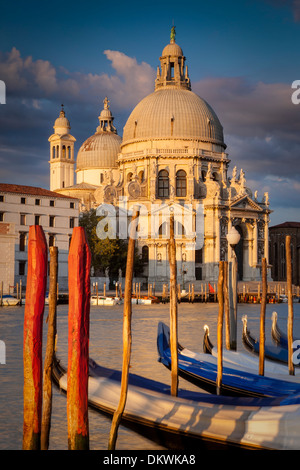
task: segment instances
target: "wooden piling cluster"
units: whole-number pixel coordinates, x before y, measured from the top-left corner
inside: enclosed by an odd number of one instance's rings
[[[42,353],[43,319],[47,281],[48,259],[48,249],[42,226],[31,226],[29,231],[28,246],[28,267],[24,321],[23,361],[24,365],[24,389],[23,446],[23,450],[47,450],[49,446],[49,439],[51,423],[52,399],[52,370],[55,352],[56,332],[56,312],[58,285],[57,281],[58,259],[58,251],[56,247],[50,247],[49,311],[47,320],[48,326],[48,333],[44,369],[42,371]],[[67,406],[68,424],[68,441],[69,449],[88,449],[88,397],[87,393],[88,369],[89,314],[90,302],[90,263],[91,257],[83,227],[75,227],[73,233],[69,254],[69,345]]]

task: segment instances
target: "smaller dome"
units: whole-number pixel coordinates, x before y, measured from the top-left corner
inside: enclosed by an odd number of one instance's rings
[[[172,43],[172,41],[163,49],[162,56],[162,57],[167,56],[177,56],[179,57],[183,56],[183,52],[180,46],[173,41]]]
[[[81,146],[78,152],[76,169],[79,170],[91,168],[112,168],[117,167],[117,156],[120,151],[121,137],[114,133],[108,132],[99,132],[88,138]]]
[[[117,133],[116,129],[113,125],[113,117],[108,105],[109,101],[107,96],[104,101],[104,108],[101,112],[99,118],[99,125],[96,130],[96,133],[87,139],[81,146],[77,155],[77,171],[80,170],[92,168],[112,168],[117,167],[117,159],[122,139]]]

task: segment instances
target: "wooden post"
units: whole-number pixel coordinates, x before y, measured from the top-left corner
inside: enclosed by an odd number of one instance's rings
[[[176,247],[174,235],[174,214],[172,211],[170,214],[170,229],[169,252],[170,280],[170,340],[171,362],[171,396],[177,396],[178,392],[178,337],[177,314],[177,298],[176,291],[177,281],[176,258]]]
[[[88,382],[89,360],[89,326],[90,304],[90,276],[91,256],[89,247],[87,241],[85,231],[83,227],[74,227],[68,258],[69,280],[69,312],[68,327],[69,331],[68,342],[68,366],[67,389],[67,409],[68,431],[68,446],[69,450],[89,450],[88,407]]]
[[[28,268],[26,292],[26,299],[24,317],[24,334],[23,353],[24,375],[24,388],[23,439],[23,450],[40,450],[41,427],[42,405],[42,345],[43,319],[47,278],[47,259],[48,249],[44,233],[41,226],[31,226],[29,229],[28,246]]]
[[[20,300],[19,305],[22,306],[22,281],[21,279],[19,285],[20,283]]]
[[[130,227],[130,233],[128,243],[127,261],[125,279],[124,301],[123,318],[123,354],[122,371],[120,397],[119,403],[114,413],[109,437],[108,450],[114,450],[117,438],[118,428],[125,408],[127,397],[131,349],[132,338],[131,331],[132,305],[131,297],[132,295],[132,286],[134,266],[134,255],[135,247],[136,229],[138,224],[139,210],[135,210]]]
[[[265,347],[265,317],[267,298],[267,267],[266,258],[262,258],[262,288],[261,301],[260,324],[260,329],[259,352],[259,375],[264,375],[264,369]]]
[[[295,375],[294,366],[292,358],[293,354],[293,306],[292,283],[292,270],[291,247],[291,236],[286,236],[286,264],[287,284],[288,306],[288,321],[287,325],[288,343],[288,359],[289,375]]]
[[[52,401],[52,376],[53,360],[55,351],[56,329],[56,318],[57,296],[57,284],[58,262],[58,248],[53,246],[49,247],[50,255],[50,267],[49,290],[49,311],[47,320],[48,326],[48,330],[46,352],[44,364],[43,383],[43,407],[41,433],[41,450],[48,450],[49,444],[49,439],[51,423]]]
[[[192,298],[191,299],[192,303],[194,303],[195,295],[194,284],[192,284]]]
[[[0,301],[0,306],[4,305],[3,304],[3,281],[1,281],[1,286]]]
[[[229,298],[228,277],[228,261],[224,262],[223,274],[224,278],[223,285],[224,303],[225,321],[225,337],[226,349],[230,351],[230,326],[229,305]]]
[[[98,305],[98,282],[96,282],[96,289],[97,303],[97,307]]]
[[[221,394],[222,377],[223,361],[223,327],[224,305],[223,289],[224,283],[224,261],[220,261],[219,264],[218,292],[218,301],[219,307],[217,329],[217,351],[218,355],[217,360],[217,373],[216,390],[217,396]]]
[[[103,288],[103,294],[105,298],[106,295],[106,283],[104,283]]]

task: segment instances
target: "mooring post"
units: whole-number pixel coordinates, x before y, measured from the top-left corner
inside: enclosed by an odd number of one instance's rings
[[[174,235],[174,214],[172,211],[170,214],[170,229],[169,252],[170,280],[170,340],[171,362],[171,396],[177,396],[178,392],[178,336],[177,313],[177,299],[176,290],[177,280],[176,257],[176,247]]]
[[[48,330],[46,352],[44,364],[43,383],[43,407],[41,433],[41,450],[48,450],[49,446],[49,440],[51,423],[52,403],[52,376],[53,362],[55,351],[56,329],[56,319],[57,297],[57,286],[58,264],[58,248],[53,246],[49,247],[50,255],[50,265],[49,288],[49,311],[47,320],[48,326]]]
[[[286,236],[286,264],[287,284],[288,306],[288,320],[287,324],[288,342],[288,359],[289,375],[295,375],[294,365],[292,360],[293,354],[293,306],[292,283],[292,270],[291,247],[291,236]]]
[[[40,450],[42,406],[42,347],[43,319],[45,298],[47,279],[47,267],[48,249],[44,233],[41,226],[31,226],[29,229],[28,246],[28,269],[26,291],[26,299],[24,317],[24,334],[23,353],[24,375],[24,387],[23,391],[24,399],[23,428],[23,450]]]
[[[266,258],[262,258],[262,287],[261,300],[260,323],[260,328],[259,351],[259,375],[264,375],[264,371],[265,349],[265,318],[267,298],[267,265]]]
[[[136,209],[131,220],[129,240],[128,241],[128,247],[125,279],[124,298],[123,321],[123,356],[122,369],[121,386],[119,403],[114,413],[109,437],[108,450],[114,450],[115,448],[118,432],[119,425],[125,408],[127,397],[131,351],[132,337],[131,329],[132,309],[132,288],[134,265],[134,257],[136,233],[139,216],[139,210]]]
[[[223,283],[224,307],[225,327],[225,339],[226,349],[230,351],[230,317],[229,296],[228,275],[228,261],[224,261],[223,274],[224,278]]]
[[[74,227],[69,252],[68,262],[69,278],[68,283],[69,289],[68,348],[67,403],[68,437],[68,446],[69,450],[89,450],[88,403],[88,382],[89,360],[89,325],[90,303],[90,276],[91,256],[84,228],[82,227]]]
[[[222,378],[223,366],[223,328],[224,306],[224,296],[223,292],[224,286],[224,261],[220,261],[219,264],[218,292],[218,301],[219,307],[217,329],[217,351],[218,355],[217,360],[217,374],[216,389],[217,395],[221,395]]]

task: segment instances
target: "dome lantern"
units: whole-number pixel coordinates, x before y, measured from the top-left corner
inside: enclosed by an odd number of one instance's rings
[[[160,58],[160,71],[158,67],[157,77],[155,83],[155,90],[167,87],[174,87],[184,89],[191,90],[190,80],[188,76],[187,68],[185,68],[185,59],[183,52],[181,48],[175,41],[175,27],[173,26],[171,30],[170,42],[163,50],[162,55]]]

